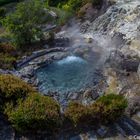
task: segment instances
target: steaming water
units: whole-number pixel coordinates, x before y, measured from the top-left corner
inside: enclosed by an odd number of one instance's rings
[[[56,91],[60,93],[70,92],[79,90],[91,84],[91,82],[92,78],[90,74],[91,69],[93,70],[89,63],[83,59],[79,57],[73,56],[69,56],[61,60],[53,62],[53,63],[48,65],[48,66],[40,68],[37,72],[37,76],[41,83],[40,87],[40,91],[44,92],[42,93],[46,93],[49,91],[54,92]]]

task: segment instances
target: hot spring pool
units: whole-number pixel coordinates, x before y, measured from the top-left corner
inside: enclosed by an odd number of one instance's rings
[[[73,56],[69,56],[59,61],[54,61],[54,62],[39,69],[38,69],[36,74],[41,84],[39,86],[39,90],[42,92],[47,94],[49,91],[52,92],[56,92],[61,93],[77,91],[91,85],[92,80],[93,78],[92,73],[93,75],[93,67],[91,67],[90,63],[89,63],[85,60],[79,57]]]

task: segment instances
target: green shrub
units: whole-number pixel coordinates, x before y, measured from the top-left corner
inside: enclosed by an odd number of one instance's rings
[[[0,46],[0,68],[5,69],[12,69],[13,67],[12,63],[15,61],[16,61],[17,57],[17,52],[15,48],[9,44],[7,43],[1,43]]]
[[[16,99],[23,98],[29,94],[29,93],[34,91],[34,89],[30,86],[18,78],[11,75],[0,75],[0,98],[2,98],[4,100],[10,100],[15,101]]]
[[[93,118],[94,119],[102,123],[106,123],[105,124],[116,120],[123,115],[124,112],[127,106],[127,100],[122,96],[121,95],[109,94],[110,95],[103,96],[99,98],[96,102],[89,106],[90,113]]]
[[[17,60],[16,59],[16,58],[12,56],[11,56],[8,54],[0,53],[0,68],[7,69],[12,69],[13,67],[12,63]]]
[[[17,1],[19,0],[0,0],[0,6],[4,5],[5,4],[6,4]]]
[[[70,102],[68,106],[65,111],[64,116],[65,114],[66,119],[70,120],[70,122],[72,122],[74,126],[76,126],[82,124],[86,124],[88,121],[88,108],[85,106],[77,102]]]
[[[32,0],[28,0],[28,1],[21,2],[18,4],[17,5],[16,10],[12,13],[11,13],[2,20],[2,24],[11,35],[12,37],[13,44],[17,46],[18,47],[20,47],[26,44],[30,44],[33,42],[41,39],[43,35],[40,24],[41,25],[48,22],[43,20],[47,20],[46,15],[48,15],[44,9],[43,3],[41,1],[37,0],[36,1]]]
[[[59,3],[60,4],[67,2],[69,0],[47,0],[47,4],[50,6],[52,6],[57,7]]]
[[[12,54],[17,50],[10,44],[6,43],[1,43],[0,46],[0,52]]]
[[[12,104],[7,104],[6,108],[5,109],[5,114],[7,114],[9,120],[12,124],[14,128],[18,131],[22,132],[31,131],[42,130],[47,129],[48,133],[49,131],[51,132],[57,130],[59,127],[61,123],[60,112],[60,108],[57,102],[51,98],[46,96],[39,95],[38,93],[33,93],[24,100],[25,101],[19,100],[18,104],[16,108],[14,108]]]
[[[115,121],[122,116],[127,106],[127,101],[123,96],[112,94],[108,94],[110,95],[103,96],[98,99],[95,103],[91,104],[92,105],[85,106],[79,103],[75,102],[71,102],[66,109],[64,114],[67,119],[75,126],[77,126],[81,124],[91,125],[94,124],[106,124]]]
[[[4,17],[6,13],[6,9],[4,8],[0,8],[0,18],[3,18]]]

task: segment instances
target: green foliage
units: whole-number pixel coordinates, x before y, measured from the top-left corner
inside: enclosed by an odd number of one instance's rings
[[[9,69],[13,68],[13,64],[12,66],[13,61],[16,61],[16,51],[14,47],[13,48],[10,44],[4,43],[6,44],[2,43],[0,45],[0,68],[5,69]]]
[[[58,5],[58,4],[62,3],[60,4],[67,2],[69,0],[47,0],[47,4],[50,6],[52,6],[57,7]]]
[[[49,97],[40,95],[38,93],[34,93],[29,96],[28,96],[26,100],[22,101],[22,100],[19,101],[17,107],[15,108],[11,105],[13,104],[7,104],[7,106],[5,110],[5,114],[7,114],[10,122],[12,123],[14,128],[17,130],[22,132],[27,131],[31,131],[42,130],[47,129],[47,131],[54,131],[59,127],[61,123],[60,112],[60,108],[56,101]]]
[[[0,0],[0,6],[4,5],[4,4],[8,4],[8,3],[15,2],[16,0]],[[18,1],[18,0],[17,1]]]
[[[65,117],[72,122],[74,126],[80,125],[81,124],[89,122],[88,121],[88,108],[85,106],[77,102],[70,102],[68,106],[65,111]]]
[[[54,131],[58,129],[61,123],[60,108],[59,104],[53,99],[51,97],[43,96],[41,95],[37,92],[30,86],[18,78],[15,77],[11,75],[0,75],[0,100],[1,106],[0,104],[0,109],[6,116],[7,114],[8,119],[16,130],[21,132],[30,131],[34,131],[47,129],[47,131]]]
[[[26,44],[30,44],[31,42],[37,40],[35,39],[39,39],[42,37],[42,33],[40,27],[40,25],[44,23],[46,19],[45,16],[46,12],[45,11],[42,3],[38,0],[34,1],[35,0],[27,0],[29,1],[22,2],[17,5],[16,10],[15,12],[7,16],[3,21],[3,25],[7,30],[8,31],[12,34],[14,44],[17,46],[20,46]]]
[[[22,81],[18,78],[11,75],[0,75],[0,96],[3,100],[7,101],[8,100],[13,101],[13,102],[20,98],[22,98],[28,95],[29,92],[33,92],[34,90],[33,88],[24,82]]]
[[[61,8],[67,11],[72,11],[70,12],[74,11],[72,12],[77,12],[80,8],[81,7],[87,3],[92,3],[94,5],[100,5],[102,2],[102,0],[47,0],[47,4],[50,6],[53,6]]]
[[[0,52],[12,54],[13,53],[16,51],[14,47],[7,43],[0,43]]]
[[[75,102],[71,102],[68,106],[65,111],[65,117],[70,120],[73,124],[75,126],[79,125],[80,124],[84,124],[88,125],[89,124],[93,124],[97,123],[106,124],[115,121],[120,117],[122,116],[127,106],[127,101],[123,96],[112,94],[108,94],[110,95],[100,97],[96,102],[91,105],[85,106],[79,103]]]
[[[12,63],[17,60],[16,59],[16,58],[8,54],[2,53],[0,53],[0,68],[7,69],[12,69],[13,67]]]
[[[51,131],[49,132],[55,131],[59,129],[62,122],[60,111],[60,107],[58,103],[53,99],[50,97],[45,96],[41,95],[30,86],[18,78],[15,77],[11,75],[0,75],[0,109],[6,116],[7,114],[8,119],[12,124],[15,129],[21,132],[44,130]],[[85,106],[77,102],[70,102],[64,113],[64,117],[74,126],[76,127],[82,125],[86,125],[98,123],[105,124],[112,122],[116,120],[123,115],[124,111],[127,106],[127,100],[122,96],[121,95],[109,94],[110,95],[105,95],[101,97],[94,102],[93,104]]]
[[[95,120],[97,120],[102,123],[109,123],[116,120],[123,115],[124,112],[127,106],[127,100],[122,96],[121,95],[109,94],[110,95],[103,96],[99,98],[96,102],[89,107],[90,112],[92,116]]]
[[[82,5],[83,3],[83,1],[81,0],[69,0],[67,3],[62,6],[63,9],[67,11],[78,11]]]
[[[0,19],[4,17],[6,13],[6,9],[4,8],[0,8]]]

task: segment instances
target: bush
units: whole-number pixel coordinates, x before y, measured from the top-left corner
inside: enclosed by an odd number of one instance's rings
[[[127,106],[127,101],[123,96],[112,94],[108,94],[110,95],[100,97],[96,102],[90,105],[86,106],[85,106],[79,103],[75,102],[71,102],[66,109],[64,114],[67,119],[75,126],[77,126],[81,124],[91,125],[92,124],[98,124],[96,123],[106,124],[115,121],[122,116]]]
[[[116,120],[123,115],[124,112],[127,106],[127,100],[122,96],[121,95],[109,94],[110,95],[103,96],[99,98],[96,102],[89,106],[89,108],[91,115],[93,118],[94,119],[102,123],[106,123],[105,124]]]
[[[12,56],[11,56],[8,54],[0,53],[0,68],[5,69],[12,69],[13,67],[12,63],[17,60],[16,59],[16,58]]]
[[[47,22],[48,21],[44,21],[47,14],[45,10],[44,11],[43,3],[37,0],[38,1],[31,0],[27,0],[29,1],[20,2],[22,3],[17,4],[16,10],[15,11],[4,18],[2,22],[3,26],[7,29],[7,31],[11,33],[13,44],[19,47],[25,45],[25,44],[29,44],[33,42],[41,39],[43,35],[40,24],[41,25]]]
[[[16,51],[14,47],[7,43],[1,43],[0,46],[0,52],[12,54]]]
[[[60,112],[60,108],[57,102],[51,98],[46,96],[39,95],[38,93],[34,93],[29,96],[24,101],[20,100],[16,108],[13,108],[12,104],[7,104],[7,106],[5,110],[5,114],[9,115],[8,116],[9,121],[11,122],[14,128],[18,131],[22,132],[31,131],[42,130],[47,129],[48,133],[50,130],[50,132],[54,131],[59,127],[61,123]]]
[[[67,2],[69,0],[47,0],[47,4],[50,6],[52,6],[57,7],[58,5],[58,4]]]
[[[0,19],[4,17],[6,13],[6,9],[4,8],[0,8]]]
[[[68,106],[65,111],[64,116],[65,114],[66,119],[70,120],[70,122],[72,122],[74,126],[76,126],[82,124],[86,124],[88,121],[88,111],[87,107],[77,102],[70,102]]]
[[[16,0],[0,0],[0,6],[5,5],[5,4],[11,3],[11,2],[15,2]],[[18,1],[18,0],[17,1]]]
[[[0,46],[0,68],[5,69],[12,69],[13,67],[12,63],[15,61],[16,61],[17,57],[17,52],[14,47],[7,43],[1,43]]]
[[[3,98],[1,99],[8,101],[6,100],[16,101],[17,99],[26,97],[29,93],[34,91],[34,89],[30,86],[18,78],[11,75],[0,75],[0,98]]]

